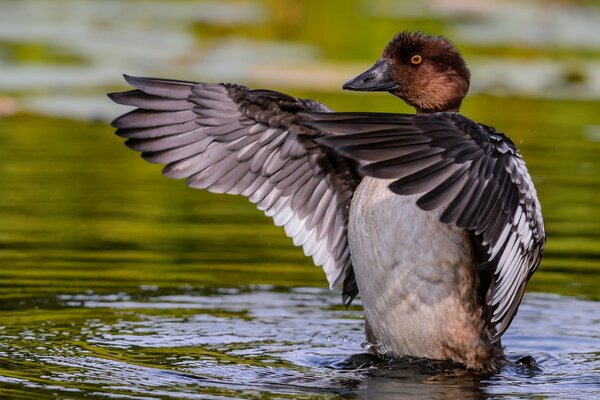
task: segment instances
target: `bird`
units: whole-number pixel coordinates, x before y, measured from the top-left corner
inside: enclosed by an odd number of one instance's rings
[[[473,121],[459,112],[470,85],[470,71],[456,46],[444,36],[403,30],[394,36],[372,67],[342,85],[344,90],[389,92],[414,108],[416,113],[336,112],[315,100],[299,98],[273,90],[253,89],[234,83],[200,83],[179,80],[124,76],[127,83],[136,89],[107,95],[116,103],[136,108],[112,121],[117,135],[126,139],[125,144],[151,163],[165,164],[163,174],[169,178],[186,179],[189,187],[245,196],[275,222],[323,270],[331,288],[342,287],[342,302],[347,306],[360,294],[364,312],[367,349],[381,359],[407,356],[455,362],[470,371],[497,371],[508,363],[500,340],[516,314],[529,280],[540,263],[547,238],[537,193],[522,156],[509,137],[492,127]]]

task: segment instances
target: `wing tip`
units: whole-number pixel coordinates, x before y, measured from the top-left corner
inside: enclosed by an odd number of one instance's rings
[[[111,92],[106,94],[109,99],[115,103],[123,105],[128,105],[123,103],[123,102],[126,97],[126,93],[129,93],[127,92]],[[144,79],[142,78],[136,77],[129,75],[125,74],[121,74],[126,82],[131,86],[137,87],[135,84],[136,80],[140,79]]]
[[[131,114],[136,111],[135,110],[124,114],[116,118],[111,122],[111,126],[121,132],[126,129],[131,128],[129,121],[128,121],[131,116]]]
[[[350,293],[343,293],[342,296],[342,301],[344,305],[345,309],[348,309],[351,305],[358,294],[358,292],[354,293],[354,292]]]
[[[129,97],[128,98],[128,94],[132,92],[131,91],[128,91],[124,92],[115,92],[107,93],[107,97],[112,101],[117,104],[129,106],[131,106],[130,102],[127,101]]]
[[[130,75],[126,74],[123,74],[123,77],[126,82],[131,86],[138,88],[145,83],[146,83],[152,79],[152,78],[143,77]]]

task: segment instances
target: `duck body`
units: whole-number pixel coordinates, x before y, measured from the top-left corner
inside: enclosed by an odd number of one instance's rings
[[[491,127],[475,123],[457,112],[470,84],[470,72],[456,48],[443,37],[402,31],[388,44],[374,66],[343,85],[346,90],[387,91],[415,107],[417,114],[335,112],[321,103],[269,90],[253,90],[238,84],[216,84],[125,76],[135,90],[110,94],[112,101],[137,108],[113,121],[117,135],[126,138],[126,145],[151,163],[167,164],[162,174],[175,179],[186,179],[189,187],[245,196],[269,217],[323,269],[331,288],[342,286],[343,302],[348,306],[360,292],[365,313],[366,335],[374,355],[390,357],[410,356],[459,362],[470,370],[495,371],[506,362],[500,340],[515,315],[530,277],[540,264],[545,242],[544,224],[535,188],[522,158],[512,141]]]
[[[351,204],[348,234],[351,256],[357,283],[363,304],[370,350],[380,356],[390,355],[397,356],[409,355],[437,360],[451,360],[475,369],[483,369],[495,353],[494,362],[500,362],[502,350],[499,343],[491,344],[482,319],[483,308],[478,297],[479,280],[470,236],[465,230],[438,221],[441,211],[425,212],[416,205],[419,195],[397,196],[387,188],[392,181],[365,177],[357,188]]]

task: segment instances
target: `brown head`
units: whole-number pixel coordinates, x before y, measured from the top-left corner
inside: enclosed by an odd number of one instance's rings
[[[367,91],[387,91],[399,97],[416,109],[418,113],[429,113],[447,111],[458,111],[462,101],[468,90],[470,81],[470,73],[461,55],[452,43],[444,37],[423,34],[419,32],[399,32],[385,48],[379,60],[368,70],[344,84],[343,88],[348,90]]]

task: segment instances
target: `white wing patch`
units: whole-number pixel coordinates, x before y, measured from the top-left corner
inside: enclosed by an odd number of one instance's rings
[[[496,242],[488,248],[488,260],[498,259],[495,274],[495,285],[490,302],[493,308],[492,324],[498,324],[497,330],[503,333],[511,321],[512,311],[519,303],[528,279],[538,267],[545,238],[544,226],[537,194],[524,162],[518,153],[507,163],[506,170],[510,175],[512,182],[519,189],[519,203],[512,217],[508,218],[500,236]]]

